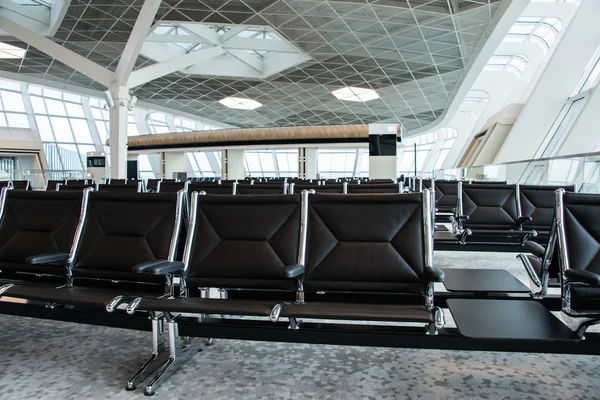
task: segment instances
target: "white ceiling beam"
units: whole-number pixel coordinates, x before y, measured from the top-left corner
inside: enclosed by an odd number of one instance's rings
[[[181,26],[187,30],[202,38],[209,43],[217,46],[221,46],[221,38],[219,34],[204,25],[182,24]]]
[[[113,72],[86,58],[38,34],[3,16],[0,16],[0,25],[4,31],[18,39],[34,47],[40,51],[107,87],[111,85],[113,81]]]
[[[146,42],[155,42],[178,43],[188,43],[192,44],[196,43],[204,43],[207,41],[195,35],[181,35],[159,34],[151,34],[146,38]]]
[[[140,53],[141,48],[150,31],[154,18],[162,2],[161,0],[145,0],[132,31],[130,35],[124,50],[121,56],[115,72],[116,83],[120,86],[125,86],[129,79]]]
[[[50,18],[50,9],[46,7],[36,7],[24,6],[16,3],[10,0],[0,0],[0,8],[20,15],[29,19],[34,20],[43,24],[48,25]]]
[[[229,54],[245,64],[251,67],[257,71],[262,74],[264,71],[264,66],[263,62],[256,57],[250,54],[243,50],[238,50],[228,49],[227,52]]]
[[[222,46],[227,49],[251,50],[270,51],[282,53],[298,53],[299,51],[297,48],[282,41],[271,40],[267,39],[253,39],[235,37],[223,42]]]
[[[225,32],[220,38],[222,44],[223,43],[239,34],[248,28],[244,26],[240,27],[231,26],[229,31]]]
[[[192,52],[181,57],[158,63],[134,71],[131,75],[127,86],[132,88],[151,81],[158,78],[186,68],[218,56],[224,54],[224,50],[221,47],[217,46]]]

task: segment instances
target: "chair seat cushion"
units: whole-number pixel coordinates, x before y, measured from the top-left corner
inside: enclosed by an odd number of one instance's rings
[[[224,314],[248,316],[269,316],[273,308],[279,302],[275,301],[262,301],[229,299],[191,298],[179,298],[171,299],[146,297],[142,300],[136,310],[152,311],[173,312],[200,314]]]
[[[125,294],[122,291],[97,289],[98,288],[74,287],[56,287],[36,285],[16,285],[4,292],[3,297],[11,297],[34,301],[59,304],[92,307],[100,307],[104,308],[114,297]],[[149,293],[127,293],[129,298],[133,298],[151,294]]]
[[[306,302],[308,303],[286,305],[281,312],[282,317],[326,319],[353,320],[394,321],[403,322],[422,322],[426,323],[433,322],[434,320],[432,311],[427,310],[424,306],[414,305],[370,304],[343,303],[329,302]]]

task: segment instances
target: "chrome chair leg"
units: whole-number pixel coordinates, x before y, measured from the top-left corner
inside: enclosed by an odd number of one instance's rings
[[[169,371],[172,373],[175,372],[176,368],[190,359],[198,352],[202,350],[201,343],[192,344],[190,340],[180,340],[178,333],[178,327],[176,323],[168,320],[169,350],[169,356],[167,360],[163,362],[158,371],[150,381],[146,387],[144,395],[149,396],[154,395],[157,388],[161,383],[165,381],[167,377],[165,374]],[[171,367],[175,364],[174,368]]]
[[[164,323],[162,319],[153,319],[151,320],[152,324],[152,352],[150,357],[131,378],[128,382],[126,388],[127,391],[132,391],[136,389],[136,385],[144,379],[149,373],[153,372],[161,365],[155,362],[161,354],[164,354],[165,350],[164,339],[162,338],[163,330],[163,325]]]

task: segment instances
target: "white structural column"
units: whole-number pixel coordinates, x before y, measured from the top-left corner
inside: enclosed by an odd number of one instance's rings
[[[162,164],[161,162],[162,168],[161,175],[168,179],[172,179],[175,173],[185,172],[185,154],[182,152],[163,152],[161,154]]]
[[[110,177],[113,179],[125,179],[127,175],[127,138],[128,116],[130,97],[127,87],[114,87],[110,92],[114,103],[109,107],[110,131],[110,154],[111,160]]]
[[[299,176],[305,179],[317,179],[318,167],[318,149],[313,147],[306,147],[300,149],[299,154],[303,154],[303,159],[298,160],[303,164],[303,170],[304,176]]]
[[[244,160],[244,151],[236,149],[225,149],[222,153],[222,169],[221,178],[229,180],[240,179],[245,179]]]
[[[563,36],[549,62],[506,140],[493,162],[506,162],[533,158],[548,133],[566,101],[573,93],[583,71],[600,44],[600,25],[597,20],[600,15],[600,1],[582,1],[578,11]]]

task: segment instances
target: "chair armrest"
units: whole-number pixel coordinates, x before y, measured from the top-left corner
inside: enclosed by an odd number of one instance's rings
[[[299,277],[303,275],[305,271],[305,269],[304,265],[298,264],[293,264],[285,267],[282,271],[282,277],[287,278],[295,278]]]
[[[66,264],[70,256],[70,253],[50,253],[46,254],[41,254],[29,257],[26,260],[26,264],[35,265],[58,264]]]
[[[596,286],[600,286],[600,275],[593,273],[589,271],[568,269],[565,273],[567,280],[572,283],[582,283]]]
[[[517,221],[519,229],[523,229],[523,225],[525,222],[529,222],[532,221],[532,217],[528,216],[520,216]]]
[[[444,282],[445,276],[444,272],[440,268],[434,267],[425,267],[424,274],[425,279],[426,279],[431,282]]]
[[[539,258],[543,258],[545,253],[545,247],[536,242],[531,241],[527,241],[524,245],[527,251]]]
[[[184,271],[185,265],[183,262],[175,261],[160,260],[151,261],[139,264],[133,267],[133,272],[138,273],[153,275],[166,275],[173,274]]]
[[[469,220],[469,216],[463,215],[457,215],[459,216],[455,216],[456,220],[460,221],[464,221]]]

